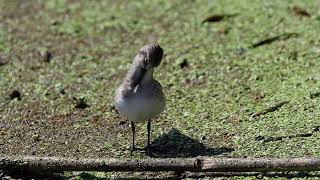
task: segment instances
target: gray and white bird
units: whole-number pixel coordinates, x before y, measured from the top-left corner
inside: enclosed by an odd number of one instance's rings
[[[148,132],[148,137],[146,149],[149,153],[150,149],[151,121],[152,118],[154,118],[164,111],[166,103],[165,98],[161,85],[158,81],[153,78],[153,73],[155,68],[159,66],[163,57],[163,49],[157,44],[150,44],[142,47],[137,54],[134,59],[132,65],[120,87],[116,90],[115,103],[115,107],[121,115],[127,118],[131,121],[132,133],[132,140],[131,153],[136,150],[135,143],[135,123],[148,122],[147,126]]]

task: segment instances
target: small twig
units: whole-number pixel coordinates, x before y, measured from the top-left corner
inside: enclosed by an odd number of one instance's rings
[[[286,136],[272,137],[268,137],[258,136],[258,139],[256,136],[256,140],[264,142],[267,142],[280,141],[285,139],[289,139],[303,137],[309,137],[313,135],[313,133],[305,133],[303,134],[299,134]]]
[[[254,113],[253,115],[252,113],[252,117],[255,117],[267,114],[267,113],[276,111],[277,110],[284,105],[290,102],[288,101],[283,101],[273,106],[269,107],[266,109],[262,111]]]
[[[285,40],[296,37],[300,36],[299,35],[298,33],[286,33],[276,36],[265,39],[253,44],[252,46],[251,44],[251,48],[256,48],[260,46],[263,46],[264,45],[273,43],[274,41]]]
[[[312,131],[308,133],[302,133],[293,135],[285,136],[269,137],[262,136],[260,135],[256,136],[256,141],[268,142],[275,141],[280,141],[284,139],[300,138],[303,137],[310,137],[314,135],[314,134],[319,132],[320,126],[314,126],[312,129]]]

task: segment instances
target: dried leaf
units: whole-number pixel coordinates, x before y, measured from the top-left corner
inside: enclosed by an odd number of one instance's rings
[[[267,113],[276,111],[284,105],[290,102],[288,101],[283,101],[273,106],[269,107],[262,111],[254,113],[253,115],[252,113],[252,117],[255,117],[267,114]]]
[[[208,17],[202,21],[202,24],[208,22],[218,22],[226,18],[228,18],[236,16],[238,14],[228,14],[230,15],[226,14],[214,14],[216,15],[212,15]]]
[[[308,17],[312,16],[307,12],[308,11],[303,8],[298,6],[293,6],[292,8],[292,12],[293,11],[295,15]]]

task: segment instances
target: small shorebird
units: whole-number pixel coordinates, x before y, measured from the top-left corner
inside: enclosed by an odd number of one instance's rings
[[[148,121],[147,127],[148,131],[148,136],[146,150],[150,153],[150,143],[151,119],[159,115],[165,108],[165,97],[163,93],[161,85],[158,81],[153,78],[153,73],[155,68],[159,66],[161,61],[163,57],[163,49],[157,44],[151,44],[143,46],[138,53],[135,57],[133,61],[132,66],[126,75],[125,79],[116,92],[115,101],[115,106],[119,113],[130,121],[131,121],[132,135],[132,139],[131,154],[136,150],[135,143],[135,123],[139,123],[143,122]]]

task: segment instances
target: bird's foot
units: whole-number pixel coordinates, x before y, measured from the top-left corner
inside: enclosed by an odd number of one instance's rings
[[[150,156],[151,154],[151,145],[147,145],[145,148],[146,153]]]
[[[134,151],[136,151],[137,150],[135,146],[132,146],[129,148],[130,152],[130,156],[132,156]]]
[[[144,148],[139,148],[134,146],[133,148],[132,146],[129,148],[127,149],[130,150],[130,156],[132,156],[134,151],[142,151],[143,153],[143,151],[147,153],[145,154],[151,155],[151,147],[152,146],[148,145]]]

